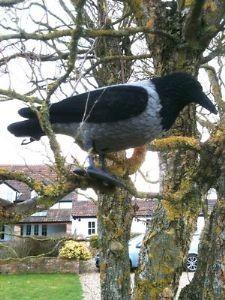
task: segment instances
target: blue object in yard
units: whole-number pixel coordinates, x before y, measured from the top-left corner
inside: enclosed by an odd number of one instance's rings
[[[186,269],[188,272],[192,272],[196,271],[197,267],[197,263],[198,259],[197,254],[198,256],[198,248],[200,237],[200,233],[196,232],[192,238],[192,239],[188,253],[188,256],[186,262]],[[128,245],[129,249],[129,255],[130,265],[131,269],[136,268],[138,267],[139,261],[139,254],[142,243],[144,236],[144,234],[140,234],[130,240]],[[99,255],[98,253],[95,258],[96,267],[99,268],[100,264],[100,260]]]
[[[137,268],[139,263],[139,254],[141,246],[144,236],[144,234],[142,234],[135,237],[130,240],[128,245],[129,247],[129,256],[130,264],[131,268]]]
[[[139,259],[139,254],[143,238],[144,238],[144,234],[141,234],[135,237],[130,240],[128,245],[129,249],[129,256],[130,264],[131,268],[136,268],[138,267]],[[98,253],[95,258],[96,267],[99,268],[100,264],[100,260],[99,255]]]

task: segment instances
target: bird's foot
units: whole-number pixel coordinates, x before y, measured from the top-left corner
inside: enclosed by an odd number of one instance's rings
[[[123,187],[123,185],[121,181],[114,176],[105,171],[101,169],[90,167],[87,168],[87,173],[90,177],[94,178],[103,182],[103,184],[110,186],[116,186]]]
[[[27,140],[28,139],[23,139],[23,142],[22,140],[21,145],[27,145],[35,141],[35,139],[31,137]]]
[[[76,168],[73,170],[73,174],[74,173],[79,176],[87,176],[87,171],[84,169],[80,168]]]
[[[109,186],[113,186],[124,187],[124,184],[118,179],[114,176],[110,174],[106,171],[91,166],[86,169],[87,170],[78,168],[73,171],[76,174],[82,176],[90,176],[90,177],[102,182],[104,185]]]

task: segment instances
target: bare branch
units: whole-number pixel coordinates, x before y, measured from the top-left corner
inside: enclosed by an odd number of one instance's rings
[[[73,32],[72,33],[70,45],[70,50],[67,65],[67,69],[64,75],[51,84],[51,87],[49,87],[47,96],[46,101],[50,101],[49,100],[51,96],[54,92],[60,85],[60,84],[66,80],[66,79],[74,69],[75,62],[77,57],[78,49],[78,40],[80,39],[82,32],[82,27],[81,27],[83,16],[84,3],[87,1],[81,0],[76,5],[77,14],[75,23],[76,25],[76,29],[71,31]]]
[[[186,22],[184,28],[184,35],[186,40],[189,41],[196,40],[197,38],[197,34],[195,33],[199,31],[200,19],[202,10],[206,0],[196,0],[191,2],[193,3],[189,14],[187,17]]]
[[[0,37],[0,42],[6,40],[22,39],[27,40],[37,40],[44,41],[51,40],[62,37],[66,37],[79,34],[80,37],[88,38],[105,37],[116,37],[129,36],[134,35],[138,33],[149,33],[163,36],[169,39],[174,42],[177,42],[176,38],[172,35],[167,32],[160,30],[152,30],[151,28],[143,26],[145,27],[138,27],[122,28],[118,30],[110,29],[84,29],[86,28],[74,29],[56,30],[52,32],[46,33],[28,33],[23,30],[19,33],[2,35]]]
[[[131,180],[127,180],[126,183],[126,188],[129,192],[132,195],[136,198],[145,199],[155,199],[162,200],[164,196],[157,192],[158,193],[150,192],[145,192],[137,191],[137,190],[134,185],[132,181]]]
[[[207,65],[203,65],[204,68],[207,72],[211,86],[213,96],[215,100],[216,101],[220,116],[224,114],[225,110],[225,102],[222,98],[222,94],[221,89],[219,83],[219,79],[217,76],[215,68],[211,66]]]
[[[152,180],[148,179],[146,175],[140,170],[142,169],[139,169],[138,172],[147,183],[154,184],[158,184],[159,182],[159,180]]]
[[[220,56],[224,56],[225,52],[225,45],[221,45],[219,46],[215,49],[213,50],[206,56],[201,59],[201,64],[203,65],[209,62],[216,57]]]

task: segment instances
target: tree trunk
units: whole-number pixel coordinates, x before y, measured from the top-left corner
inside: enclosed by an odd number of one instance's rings
[[[171,144],[166,153],[160,156],[162,179],[161,177],[163,199],[160,204],[154,215],[152,224],[147,233],[140,255],[140,267],[136,275],[135,299],[173,299],[177,289],[179,280],[183,267],[183,262],[186,257],[191,237],[196,227],[197,218],[200,211],[201,202],[201,198],[203,191],[202,186],[196,185],[196,176],[199,164],[198,157],[195,151],[187,150],[178,147],[171,151]],[[171,33],[175,39],[174,42],[162,35],[147,35],[146,39],[152,54],[155,71],[157,75],[178,71],[188,72],[197,75],[202,54],[210,39],[201,39],[202,30],[200,18],[203,7],[204,1],[193,1],[186,6],[186,0],[180,7],[171,5],[171,9],[165,9],[166,3],[161,1],[152,0],[150,1],[142,1],[136,12],[137,22],[148,24],[154,29],[164,32]],[[175,136],[185,136],[197,138],[196,119],[196,114],[194,106],[185,109],[169,134]],[[195,32],[190,22],[193,21]]]
[[[191,283],[182,290],[179,299],[185,300],[194,299],[192,300],[211,299],[219,299],[217,300],[225,299],[225,234],[224,230],[225,220],[225,200],[223,196],[217,203],[207,223],[202,239],[201,246],[199,250],[198,258],[198,267],[194,277]]]
[[[196,223],[200,208],[201,191],[192,181],[198,168],[197,152],[180,148],[171,151],[169,146],[167,152],[160,155],[161,183],[161,191],[163,196],[163,200],[154,214],[153,220],[151,226],[147,232],[144,245],[140,253],[140,268],[136,274],[135,299],[173,299],[177,290],[180,276],[183,269],[183,262],[186,256],[191,237],[196,228]],[[184,110],[169,134],[171,136],[188,136],[196,137],[196,117],[195,108],[191,106]],[[183,69],[196,74],[196,68],[198,59],[193,52],[191,57],[190,51],[185,54],[182,50],[182,54],[178,52],[171,54],[171,58],[179,58],[168,62],[168,65],[161,66],[160,69],[168,73],[181,67],[181,65],[177,65],[177,61],[182,62]]]
[[[98,194],[98,231],[101,249],[100,258],[100,268],[101,290],[101,299],[108,300],[125,299],[123,300],[131,299],[130,276],[130,265],[128,251],[128,241],[130,237],[130,232],[134,209],[132,209],[131,198],[127,191],[118,188],[113,194]]]
[[[223,165],[225,157],[225,151],[224,144],[220,145],[216,143],[221,141],[221,137],[224,141],[224,134],[216,136],[207,144],[214,147],[209,148],[211,153],[214,153],[210,162],[205,160],[203,160],[204,173],[206,182],[212,184],[217,190],[218,199],[216,205],[215,205],[205,228],[200,245],[198,256],[198,267],[194,277],[190,285],[187,286],[181,293],[179,299],[185,300],[194,299],[192,300],[205,299],[225,299],[225,219],[225,174]]]

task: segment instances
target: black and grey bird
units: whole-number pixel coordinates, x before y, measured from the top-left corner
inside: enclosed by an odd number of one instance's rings
[[[165,131],[169,130],[175,121],[180,111],[187,105],[192,102],[199,104],[206,109],[215,114],[217,113],[215,106],[204,93],[200,84],[192,75],[185,73],[177,72],[161,77],[156,77],[151,79],[129,84],[122,84],[104,87],[88,92],[70,97],[59,102],[50,105],[49,109],[50,121],[55,132],[56,133],[72,136],[80,146],[82,148],[89,153],[89,166],[86,171],[90,175],[104,179],[109,182],[117,184],[117,180],[103,169],[97,169],[93,163],[92,154],[97,152],[104,163],[104,154],[108,152],[112,152],[135,147],[145,144],[160,136]],[[26,120],[14,123],[8,126],[8,130],[17,137],[30,137],[31,141],[38,140],[45,135],[40,126],[36,115],[30,108],[26,107],[19,110],[19,115],[27,119]]]

